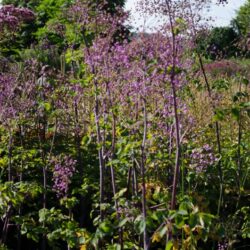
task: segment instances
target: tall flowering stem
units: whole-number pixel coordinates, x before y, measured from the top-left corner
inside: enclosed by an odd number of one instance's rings
[[[145,154],[147,134],[148,123],[147,114],[146,100],[147,99],[143,98],[143,125],[143,138],[141,148],[141,167],[142,187],[142,209],[143,219],[145,223],[145,226],[143,234],[143,238],[144,248],[145,250],[149,249],[149,245],[147,233],[146,221],[147,217],[146,202],[146,189],[145,176],[146,154]]]
[[[102,97],[99,93],[101,91],[103,80],[102,73],[103,63],[108,56],[115,39],[115,35],[121,24],[123,23],[126,16],[122,9],[117,8],[118,15],[114,16],[103,9],[105,5],[105,1],[101,1],[95,4],[91,5],[77,1],[75,5],[72,8],[73,15],[82,26],[83,33],[88,29],[90,24],[94,25],[94,29],[91,29],[91,32],[95,31],[94,35],[95,37],[91,44],[85,35],[83,34],[85,46],[85,59],[93,79],[92,84],[93,82],[94,97],[95,101],[94,108],[95,124],[98,148],[99,168],[99,173],[100,177],[99,181],[100,203],[100,220],[103,221],[104,217],[104,212],[102,206],[104,202],[104,179],[105,161],[104,157],[105,151],[105,135],[102,134],[100,122],[101,117]],[[93,15],[93,8],[95,11],[95,15]]]
[[[197,50],[197,54],[200,67],[207,91],[213,111],[214,115],[216,115],[216,107],[213,98],[213,94],[207,74],[203,61],[202,54],[198,51]],[[196,22],[195,18],[195,14],[193,10],[191,1],[189,0],[188,3],[188,7],[190,15],[190,21],[191,25],[190,25],[192,37],[195,42],[198,35]],[[221,159],[219,159],[217,163],[218,164],[218,168],[220,183],[220,191],[218,203],[217,214],[218,216],[220,213],[221,205],[223,197],[223,173],[221,163]],[[215,130],[217,147],[217,151],[220,156],[221,156],[222,152],[221,144],[220,125],[218,121],[217,120],[214,122],[215,126]],[[208,0],[200,3],[200,6],[205,6],[205,5],[210,2]],[[225,2],[226,1],[219,1],[218,4]]]
[[[172,190],[171,205],[171,209],[175,209],[176,203],[176,198],[177,186],[180,169],[181,148],[180,135],[180,129],[178,113],[177,95],[176,93],[175,78],[177,53],[176,38],[176,33],[174,29],[174,22],[172,14],[171,4],[171,0],[165,0],[168,12],[171,31],[172,41],[172,63],[171,76],[170,80],[172,89],[173,99],[174,108],[175,126],[176,146],[176,153],[175,166],[173,183]]]

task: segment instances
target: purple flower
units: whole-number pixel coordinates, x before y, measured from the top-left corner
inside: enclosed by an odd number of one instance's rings
[[[223,243],[218,243],[218,248],[216,249],[221,250],[227,250],[228,248],[228,243],[226,242],[221,242]]]
[[[64,197],[67,196],[69,188],[70,183],[74,173],[76,172],[76,165],[77,161],[73,159],[69,156],[64,156],[60,155],[52,160],[51,163],[54,167],[53,178],[54,185],[53,183],[53,189],[56,193],[58,198]]]
[[[200,173],[204,171],[207,167],[213,165],[217,160],[210,145],[206,144],[199,148],[193,149],[191,155],[191,162],[190,167],[193,168],[196,172]]]
[[[34,13],[30,10],[26,8],[18,8],[13,5],[6,5],[0,8],[0,31],[1,31],[6,27],[10,29],[15,30],[19,27],[22,22],[30,21],[34,19]]]

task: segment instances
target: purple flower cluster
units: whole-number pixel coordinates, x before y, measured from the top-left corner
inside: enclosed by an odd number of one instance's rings
[[[128,12],[125,12],[122,7],[116,6],[116,15],[113,15],[106,10],[105,9],[106,1],[97,1],[99,2],[91,1],[86,1],[76,0],[74,4],[70,8],[68,12],[68,18],[75,21],[86,30],[91,27],[94,23],[102,29],[98,29],[97,33],[101,32],[102,35],[109,36],[117,31],[117,27],[124,23],[128,18]]]
[[[15,80],[12,76],[5,74],[7,75],[4,75],[0,74],[0,121],[3,121],[11,117],[17,116],[16,115],[16,109],[15,109],[13,101],[15,97],[14,89],[13,85],[14,85]]]
[[[151,107],[150,114],[148,121],[149,128],[156,128],[162,134],[169,136],[169,129],[171,125],[166,125],[166,119],[173,123],[174,109],[174,101],[171,83],[171,76],[173,48],[169,34],[169,29],[166,29],[148,34],[144,32],[131,37],[130,42],[126,41],[121,41],[114,39],[120,29],[120,25],[126,20],[128,14],[119,9],[119,15],[114,16],[104,10],[101,4],[97,6],[86,1],[79,0],[71,7],[68,13],[69,19],[74,20],[85,32],[91,31],[91,24],[95,23],[96,27],[95,37],[91,44],[86,44],[84,51],[84,60],[87,66],[86,71],[94,77],[90,78],[91,83],[95,83],[98,89],[99,113],[104,114],[108,113],[113,107],[119,107],[120,114],[125,116],[129,113],[134,123],[138,119],[138,115],[143,108],[143,100],[146,100],[147,104],[154,103]],[[175,64],[176,73],[173,82],[176,91],[181,90],[186,83],[186,71],[191,68],[190,61],[183,57],[184,53],[189,42],[184,36],[176,35]],[[186,125],[183,119],[186,108],[182,102],[182,98],[177,98],[181,124]],[[174,129],[172,125],[172,133],[169,139],[172,140],[174,133]],[[98,19],[93,13],[93,8],[98,14]],[[77,95],[82,97],[82,94],[76,89]],[[153,119],[154,114],[157,119]]]
[[[216,249],[221,250],[227,250],[228,248],[228,243],[226,242],[222,242],[224,243],[218,243],[218,248]]]
[[[215,77],[219,75],[230,76],[232,76],[238,74],[236,73],[243,72],[243,68],[241,67],[236,63],[232,62],[228,60],[220,60],[222,61],[217,61],[210,63],[206,65],[205,66],[206,71]]]
[[[36,89],[35,91],[36,86],[28,79],[23,81],[13,74],[5,73],[0,74],[0,122],[3,124],[7,124],[10,120],[14,119],[18,119],[20,117],[27,117],[33,109],[35,101],[34,100]]]
[[[0,31],[4,29],[5,27],[9,28],[13,30],[14,29],[15,30],[20,24],[21,23],[26,21],[30,21],[34,19],[34,13],[30,10],[26,8],[18,8],[13,5],[6,5],[0,8]]]
[[[53,178],[54,185],[53,183],[53,189],[56,193],[58,198],[59,198],[67,196],[69,188],[69,184],[71,183],[71,179],[73,175],[76,171],[76,163],[77,161],[73,159],[69,156],[64,156],[60,155],[60,156],[52,160],[51,163],[54,167]]]
[[[209,166],[213,165],[218,159],[215,156],[211,147],[207,144],[206,144],[199,148],[193,149],[191,155],[191,168],[195,169],[196,172],[200,173],[206,168]]]

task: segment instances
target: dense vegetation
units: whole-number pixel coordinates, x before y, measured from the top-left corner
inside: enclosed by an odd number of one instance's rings
[[[123,9],[125,1],[54,0],[4,0],[0,9],[0,225],[0,249],[43,249],[107,249],[111,250],[128,249],[187,249],[250,249],[250,178],[250,115],[248,45],[249,26],[244,15],[250,11],[249,1],[241,8],[231,26],[205,30],[200,14],[211,1],[159,0],[141,0],[138,10],[144,16],[148,13],[160,16],[162,21],[154,32],[134,34],[126,24],[129,16]]]

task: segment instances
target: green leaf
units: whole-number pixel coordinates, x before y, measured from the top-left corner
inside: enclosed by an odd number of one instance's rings
[[[124,218],[126,219],[121,220],[118,225],[119,228],[124,226],[129,220],[129,218]]]
[[[246,107],[250,107],[250,102],[244,102],[246,103],[242,103],[241,106]]]
[[[182,210],[184,209],[180,210],[179,209],[178,214],[183,215],[188,215],[188,214],[187,210]]]
[[[191,214],[190,216],[189,223],[188,223],[192,229],[193,228],[197,225],[198,220],[197,215],[198,214]]]
[[[168,243],[166,245],[165,250],[171,250],[173,246],[173,242],[172,241],[168,241]]]
[[[166,225],[165,224],[159,232],[160,236],[162,237],[166,234],[167,230],[168,229]]]
[[[185,224],[185,222],[182,216],[178,214],[177,215],[175,218],[175,224],[178,229],[181,229]]]
[[[231,112],[234,119],[239,120],[240,114],[240,109],[235,107],[231,109]]]
[[[45,102],[44,105],[44,107],[47,112],[51,111],[51,104],[47,102]]]
[[[121,189],[118,193],[115,194],[114,198],[117,199],[121,197],[127,192],[127,188],[125,188]]]
[[[247,86],[249,84],[249,80],[245,78],[242,79],[243,84]]]
[[[111,244],[113,245],[109,245],[107,248],[107,250],[121,250],[121,245],[119,244]]]
[[[99,228],[102,232],[107,233],[105,234],[111,233],[112,229],[113,229],[112,225],[110,221],[106,221],[102,222],[99,226]]]
[[[135,230],[136,230],[138,234],[142,234],[146,226],[146,223],[141,215],[137,216],[137,217],[135,221]]]
[[[42,209],[40,209],[39,212],[39,222],[44,222],[45,221],[48,214],[48,210],[44,208]]]
[[[36,242],[39,242],[39,236],[31,232],[27,233],[27,238],[29,238]]]
[[[224,111],[220,109],[216,109],[215,114],[213,118],[213,121],[222,121],[225,117],[225,112]]]

